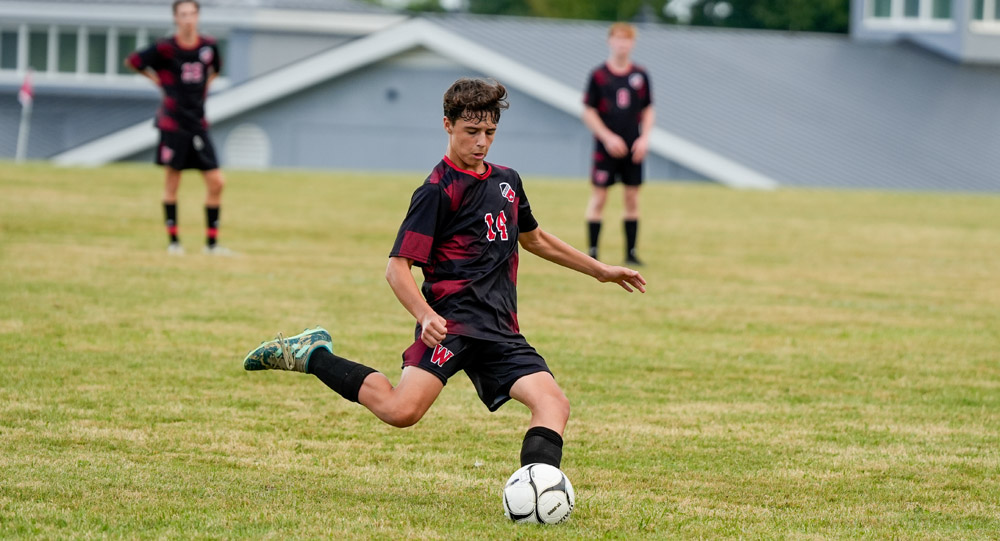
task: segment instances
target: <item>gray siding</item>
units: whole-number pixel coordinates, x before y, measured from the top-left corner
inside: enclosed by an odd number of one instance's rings
[[[229,136],[237,126],[247,123],[259,126],[269,135],[272,166],[286,168],[381,170],[409,171],[425,175],[444,154],[447,142],[442,123],[441,98],[448,85],[461,76],[485,76],[442,60],[428,62],[426,56],[418,55],[422,59],[413,65],[391,59],[277,101],[213,126],[213,138],[225,167],[227,158],[225,151]],[[588,176],[593,143],[590,134],[579,120],[511,88],[511,108],[503,114],[497,137],[487,160],[511,167],[526,175],[584,178]],[[647,177],[697,179],[697,175],[660,158],[649,160]],[[133,159],[152,159],[149,152]]]
[[[52,94],[41,92],[36,95],[31,120],[31,128],[28,145],[28,157],[32,159],[44,159],[65,150],[132,125],[145,119],[152,121],[159,103],[158,95],[151,91],[147,97],[133,95],[119,96],[109,100],[107,96]],[[11,158],[15,155],[17,134],[21,111],[16,91],[0,92],[0,157]]]

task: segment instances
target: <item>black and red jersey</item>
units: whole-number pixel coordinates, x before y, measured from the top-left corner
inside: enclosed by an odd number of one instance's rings
[[[132,53],[128,58],[130,65],[140,71],[150,67],[157,73],[164,94],[162,106],[158,112],[156,123],[158,128],[164,131],[204,132],[208,127],[204,117],[204,106],[211,72],[219,73],[221,69],[221,59],[216,42],[209,37],[199,36],[197,45],[191,48],[182,47],[174,37],[161,39],[143,50]]]
[[[641,67],[634,65],[624,74],[617,74],[611,71],[605,63],[591,71],[587,90],[584,100],[585,105],[595,108],[603,123],[613,132],[622,137],[629,146],[639,137],[642,111],[652,104],[650,82],[647,72]]]
[[[538,228],[517,171],[488,163],[483,175],[460,169],[446,156],[413,195],[390,255],[410,259],[423,270],[422,293],[429,304],[447,323],[449,333],[495,341],[520,336],[517,315],[516,283],[518,264],[518,234]]]

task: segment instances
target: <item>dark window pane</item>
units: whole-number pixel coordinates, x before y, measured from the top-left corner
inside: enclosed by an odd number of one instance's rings
[[[12,31],[4,31],[0,33],[0,69],[11,70],[16,69],[17,55],[17,33]]]
[[[907,17],[915,18],[919,16],[920,0],[905,0],[904,11],[904,16]]]
[[[31,31],[29,35],[28,54],[29,52],[28,61],[29,67],[37,71],[47,71],[48,33],[44,31]]]
[[[105,34],[99,33],[92,33],[88,35],[88,67],[87,71],[90,73],[106,73],[107,38]]]
[[[933,7],[932,14],[935,19],[951,19],[951,0],[933,0]]]
[[[76,71],[77,61],[77,36],[75,32],[72,33],[64,32],[58,35],[59,50],[58,71],[71,73]]]
[[[116,64],[116,68],[119,73],[131,73],[131,71],[124,67],[124,61],[136,48],[136,35],[133,33],[120,33],[118,37],[118,58]]]
[[[873,0],[873,16],[880,18],[886,18],[890,17],[891,13],[891,0]]]

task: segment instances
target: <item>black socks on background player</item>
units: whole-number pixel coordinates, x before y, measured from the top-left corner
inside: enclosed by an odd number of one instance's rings
[[[165,225],[171,243],[175,243],[178,242],[177,209],[176,203],[169,203],[165,202],[163,203],[165,218]]]
[[[637,237],[638,225],[638,219],[626,219],[624,222],[624,229],[626,237],[627,248],[626,257],[633,259],[635,258],[635,249]]]
[[[206,218],[206,242],[207,246],[212,247],[216,245],[218,232],[219,223],[220,207],[211,207],[205,206]]]
[[[589,255],[597,260],[598,244],[602,222],[600,221],[588,221]]]
[[[561,463],[563,440],[558,433],[546,427],[537,426],[530,428],[526,433],[522,445],[520,457],[522,466],[533,463],[543,463],[559,468]]]
[[[311,355],[307,365],[307,372],[313,374],[329,387],[346,399],[353,402],[358,402],[358,394],[367,376],[377,371],[364,365],[347,360],[334,354],[324,347],[319,347]]]

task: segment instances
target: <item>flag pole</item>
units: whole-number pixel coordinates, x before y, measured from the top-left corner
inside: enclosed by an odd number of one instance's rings
[[[18,100],[22,107],[15,156],[15,163],[21,163],[26,159],[30,126],[30,121],[34,95],[34,92],[31,80],[32,72],[29,68],[25,75],[25,79],[18,93]]]
[[[22,107],[15,156],[15,162],[18,163],[25,161],[27,154],[28,139],[30,131],[30,121],[32,105],[30,102]]]

